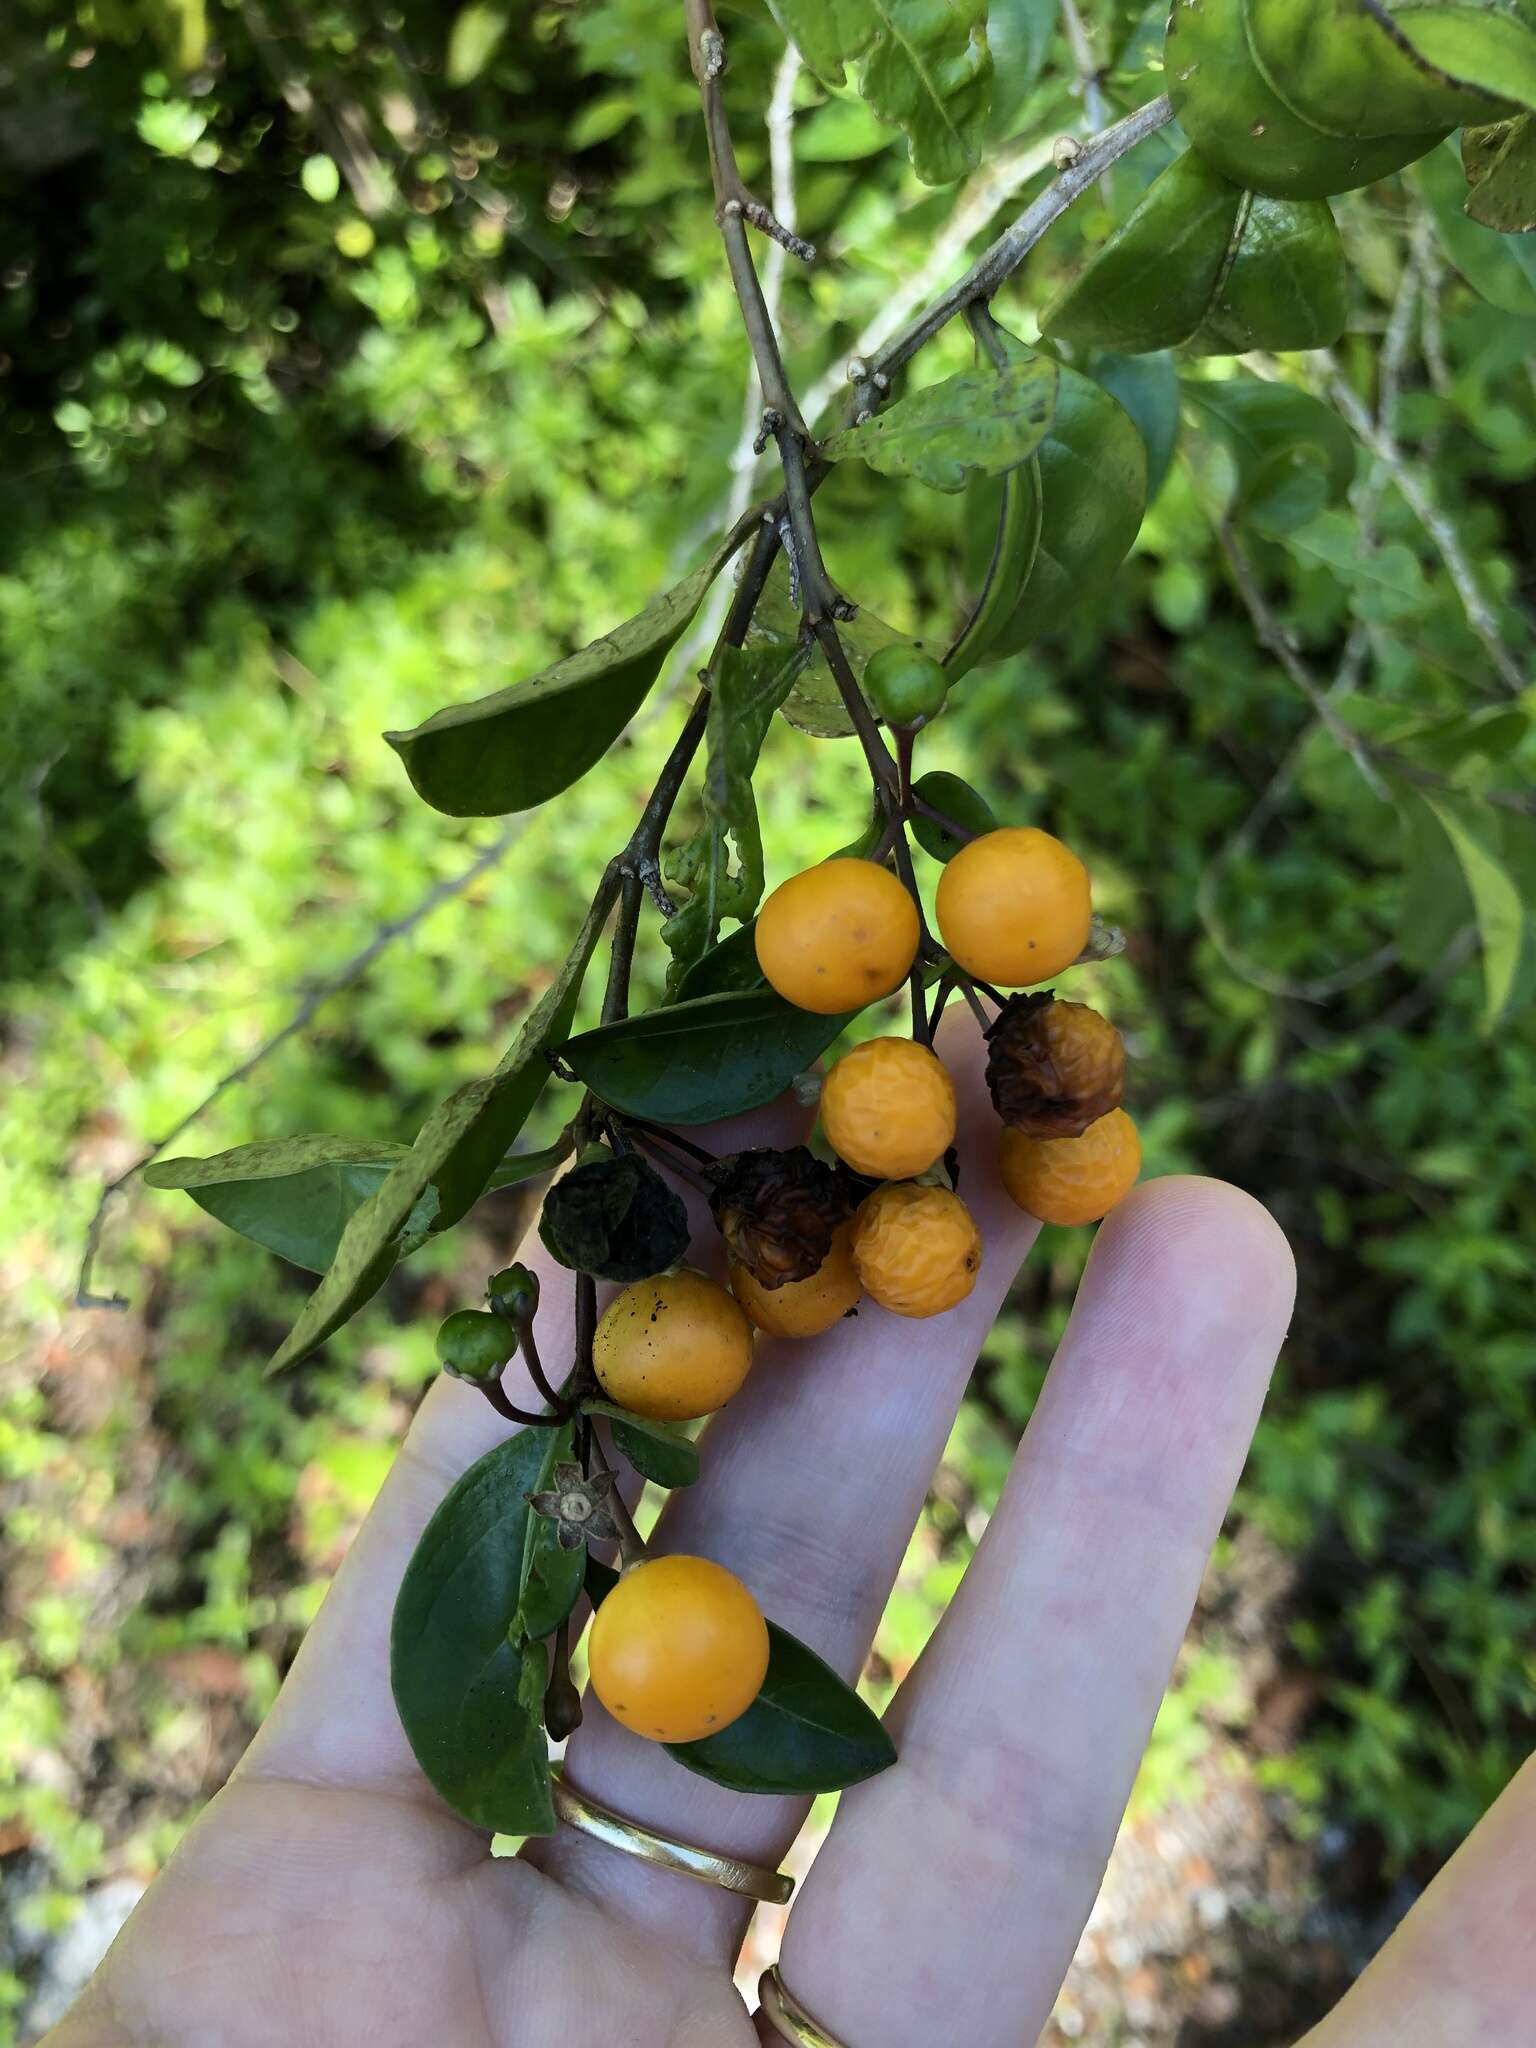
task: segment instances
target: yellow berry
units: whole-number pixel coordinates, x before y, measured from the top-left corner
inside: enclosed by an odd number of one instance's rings
[[[1004,1187],[1018,1206],[1043,1222],[1066,1226],[1098,1221],[1123,1199],[1139,1178],[1142,1151],[1134,1122],[1123,1109],[1114,1109],[1074,1137],[1039,1139],[1007,1126],[1002,1132],[999,1165]]]
[[[819,1335],[855,1307],[863,1291],[852,1251],[853,1223],[851,1218],[835,1231],[831,1248],[820,1267],[807,1278],[766,1289],[744,1265],[731,1265],[731,1287],[752,1323],[761,1331],[775,1336],[800,1338]]]
[[[755,1699],[767,1670],[769,1645],[766,1623],[752,1594],[732,1573],[708,1559],[681,1555],[647,1559],[627,1569],[596,1611],[588,1644],[591,1686],[608,1712],[626,1728],[648,1739],[671,1743],[697,1741],[739,1719]]]
[[[828,1015],[852,1011],[893,992],[909,974],[919,943],[918,911],[912,898],[894,874],[868,860],[838,856],[788,879],[772,892],[757,915],[754,941],[759,964],[772,989],[800,1009]]]
[[[739,1304],[723,1286],[690,1268],[631,1283],[611,1301],[598,1323],[593,1342],[593,1367],[607,1397],[635,1414],[662,1420],[692,1419],[717,1410],[739,1390],[753,1361],[753,1330]]]
[[[894,1181],[872,1192],[855,1217],[854,1258],[866,1292],[881,1306],[899,1315],[921,1318],[943,1313],[969,1295],[982,1261],[980,1232],[964,1203],[948,1189]]]
[[[938,886],[935,907],[941,936],[954,961],[977,979],[1007,987],[1030,985],[1060,973],[1077,959],[1087,942],[1091,924],[1090,880],[1085,866],[1074,853],[1052,835],[1033,827],[1005,827],[969,842],[946,864]]]
[[[882,1180],[899,1180],[921,1173],[937,1161],[954,1140],[957,1114],[955,1089],[945,1066],[929,1048],[893,1035],[864,1042],[835,1062],[825,1078],[820,1107],[825,1138],[839,1157],[857,1173]]]

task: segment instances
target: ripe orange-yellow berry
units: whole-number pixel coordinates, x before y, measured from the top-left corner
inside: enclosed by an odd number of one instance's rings
[[[597,1609],[588,1643],[591,1686],[608,1712],[625,1727],[648,1739],[671,1743],[696,1741],[731,1724],[753,1703],[768,1668],[769,1642],[766,1624],[753,1595],[734,1575],[713,1561],[691,1556],[667,1556],[643,1561],[627,1569]]]
[[[957,964],[979,979],[1007,987],[1031,985],[1057,974],[1077,960],[1087,942],[1091,924],[1090,880],[1085,866],[1073,852],[1052,835],[1033,827],[1004,827],[969,842],[946,864],[936,893],[936,917],[944,943]]]
[[[1141,1166],[1141,1146],[1134,1122],[1123,1109],[1116,1109],[1096,1121],[1077,1137],[1039,1139],[1007,1126],[1002,1132],[999,1163],[1002,1182],[1015,1204],[1043,1222],[1068,1226],[1099,1220],[1121,1201],[1136,1182]]]
[[[770,1289],[763,1286],[744,1265],[731,1265],[731,1282],[734,1293],[755,1327],[768,1334],[783,1337],[808,1337],[822,1333],[855,1307],[863,1291],[852,1251],[853,1223],[851,1218],[835,1231],[831,1248],[818,1269],[807,1278]]]
[[[772,989],[800,1009],[828,1015],[854,1010],[892,992],[909,974],[919,943],[918,911],[912,898],[894,874],[868,860],[838,856],[788,879],[770,894],[757,915],[754,943],[759,964]]]
[[[863,1202],[855,1218],[854,1258],[866,1291],[879,1305],[897,1314],[918,1319],[947,1311],[970,1294],[983,1256],[979,1230],[964,1203],[948,1189],[896,1181],[877,1189]]]
[[[882,1180],[899,1180],[921,1173],[936,1162],[954,1140],[957,1114],[955,1090],[946,1068],[930,1049],[911,1040],[892,1036],[863,1042],[834,1063],[823,1084],[820,1107],[824,1133],[834,1152],[857,1173]]]
[[[593,1344],[593,1364],[604,1391],[612,1401],[636,1414],[659,1420],[688,1420],[715,1411],[735,1394],[752,1366],[753,1330],[737,1301],[719,1283],[689,1268],[631,1283],[613,1299],[598,1322]]]

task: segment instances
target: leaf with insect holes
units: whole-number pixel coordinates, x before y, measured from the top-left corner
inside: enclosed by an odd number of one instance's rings
[[[561,1054],[574,1073],[607,1105],[622,1112],[662,1123],[692,1125],[738,1114],[773,1100],[824,1051],[849,1020],[847,1016],[824,1016],[795,1008],[769,989],[702,997],[590,1031],[566,1043]]]
[[[675,995],[686,971],[714,945],[723,918],[751,919],[764,888],[763,852],[752,780],[761,747],[773,718],[807,664],[810,652],[798,640],[785,644],[766,643],[748,650],[723,647],[714,671],[705,735],[706,761],[702,787],[703,821],[697,831],[668,857],[667,878],[688,892],[686,901],[662,927],[662,937],[672,953],[667,989]]]
[[[275,1373],[305,1357],[351,1317],[382,1284],[393,1263],[395,1245],[429,1186],[436,1188],[440,1202],[433,1219],[440,1230],[457,1223],[490,1182],[551,1074],[543,1052],[568,1030],[585,970],[611,907],[612,888],[600,892],[567,959],[526,1020],[513,1045],[492,1073],[460,1086],[426,1120],[412,1147],[346,1222],[329,1267],[267,1369]]]
[[[433,1514],[406,1569],[394,1607],[390,1649],[391,1685],[402,1725],[423,1773],[452,1808],[470,1823],[491,1833],[544,1834],[553,1831],[546,1737],[524,1687],[524,1657],[515,1628],[523,1591],[530,1490],[538,1483],[548,1450],[545,1431],[528,1429],[496,1446],[462,1475]]]
[[[987,0],[815,0],[773,0],[774,11],[812,70],[829,84],[841,85],[846,63],[864,58],[859,90],[879,118],[907,132],[915,175],[930,185],[950,182],[974,168],[979,159],[991,99],[992,67],[986,36]]]
[[[719,1732],[694,1743],[664,1745],[676,1760],[710,1781],[742,1792],[812,1795],[861,1783],[896,1762],[896,1749],[875,1712],[813,1650],[769,1620],[770,1661],[760,1691],[747,1712]],[[616,1573],[589,1559],[586,1591],[596,1607],[616,1581]]]
[[[1041,355],[1011,362],[1001,374],[980,370],[952,376],[895,402],[884,411],[830,436],[821,451],[832,462],[855,457],[885,476],[909,476],[946,493],[962,490],[971,472],[997,476],[1026,459],[1037,449],[1049,428],[1056,402],[1058,370],[1053,358]]]
[[[588,771],[617,739],[655,682],[666,654],[687,627],[707,589],[732,550],[728,539],[684,580],[613,631],[533,677],[469,703],[450,706],[411,730],[384,734],[403,760],[414,789],[433,807],[451,816],[489,816],[526,811],[562,791]]]

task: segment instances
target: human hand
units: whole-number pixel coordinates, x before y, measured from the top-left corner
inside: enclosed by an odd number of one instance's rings
[[[1073,1314],[1002,1500],[960,1592],[890,1711],[900,1761],[849,1793],[791,1915],[783,1950],[784,1983],[847,2048],[1027,2048],[1044,2024],[1092,1903],[1131,1783],[1251,1434],[1292,1304],[1290,1253],[1265,1210],[1222,1184],[1179,1177],[1142,1186],[1101,1227]],[[422,1527],[457,1474],[506,1432],[474,1389],[444,1378],[430,1393],[270,1716],[232,1780],[198,1822],[46,2048],[242,2048],[258,2043],[474,2048],[748,2048],[758,2038],[730,1980],[749,1906],[565,1829],[505,1861],[440,1802],[416,1767],[389,1696],[387,1631],[395,1592]],[[973,1296],[933,1323],[906,1323],[870,1306],[820,1339],[788,1347],[765,1339],[747,1388],[711,1426],[702,1478],[669,1502],[657,1543],[718,1558],[746,1580],[766,1610],[851,1679],[861,1667],[972,1366],[1034,1229],[978,1164],[966,1179],[987,1252]],[[1529,2041],[1536,1982],[1536,1777],[1526,1771],[1307,2048],[1514,2048]],[[777,1863],[805,1817],[803,1802],[727,1793],[616,1726],[590,1696],[568,1763],[579,1788],[652,1830],[761,1863]],[[951,1017],[943,1039],[980,1162],[991,1117],[970,1021]],[[799,1138],[803,1114],[786,1104],[707,1136],[717,1148]],[[569,1292],[570,1274],[536,1259],[547,1301]]]

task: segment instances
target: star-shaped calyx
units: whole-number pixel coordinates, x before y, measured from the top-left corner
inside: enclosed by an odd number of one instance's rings
[[[552,1474],[553,1484],[549,1489],[526,1496],[531,1508],[556,1524],[560,1547],[573,1551],[590,1542],[616,1544],[622,1541],[623,1529],[615,1513],[616,1481],[612,1473],[601,1470],[587,1477],[576,1463],[557,1464]]]

